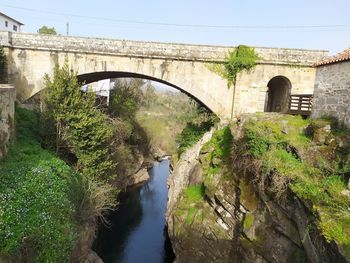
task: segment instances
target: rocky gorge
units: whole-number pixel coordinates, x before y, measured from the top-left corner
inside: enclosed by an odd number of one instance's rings
[[[331,120],[311,121],[292,116],[273,114],[257,114],[255,115],[244,115],[238,120],[223,128],[210,131],[192,148],[182,156],[168,180],[169,194],[167,216],[168,232],[176,258],[174,262],[349,262],[349,210],[350,201],[347,183],[349,178],[348,164],[349,160],[348,144],[349,134],[340,130],[336,123]]]

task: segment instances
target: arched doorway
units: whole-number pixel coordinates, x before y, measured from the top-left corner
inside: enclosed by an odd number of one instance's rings
[[[289,103],[289,99],[291,91],[291,83],[288,78],[287,78],[283,76],[276,76],[271,79],[267,84],[268,88],[267,95],[267,102],[265,107],[265,111],[268,112],[280,112],[284,113],[288,111]]]

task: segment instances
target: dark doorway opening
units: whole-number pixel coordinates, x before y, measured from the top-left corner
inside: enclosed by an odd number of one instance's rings
[[[288,78],[287,78],[283,76],[277,76],[273,78],[268,82],[267,101],[265,109],[266,112],[278,112],[285,113],[288,111],[289,107],[289,101],[291,89],[291,84]]]

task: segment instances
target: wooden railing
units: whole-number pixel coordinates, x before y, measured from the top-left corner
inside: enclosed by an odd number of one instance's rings
[[[313,99],[313,95],[311,94],[293,94],[295,95],[290,95],[289,104],[289,109],[288,113],[291,114],[307,116],[309,116],[311,113]]]

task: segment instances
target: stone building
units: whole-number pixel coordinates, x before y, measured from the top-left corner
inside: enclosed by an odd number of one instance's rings
[[[314,94],[314,103],[311,117],[316,118],[327,115],[335,116],[339,121],[343,122],[350,127],[350,48],[332,57],[326,59],[317,64],[316,76]]]
[[[5,14],[0,12],[0,30],[12,32],[21,32],[21,26],[25,25],[24,24],[13,18],[12,18]]]

